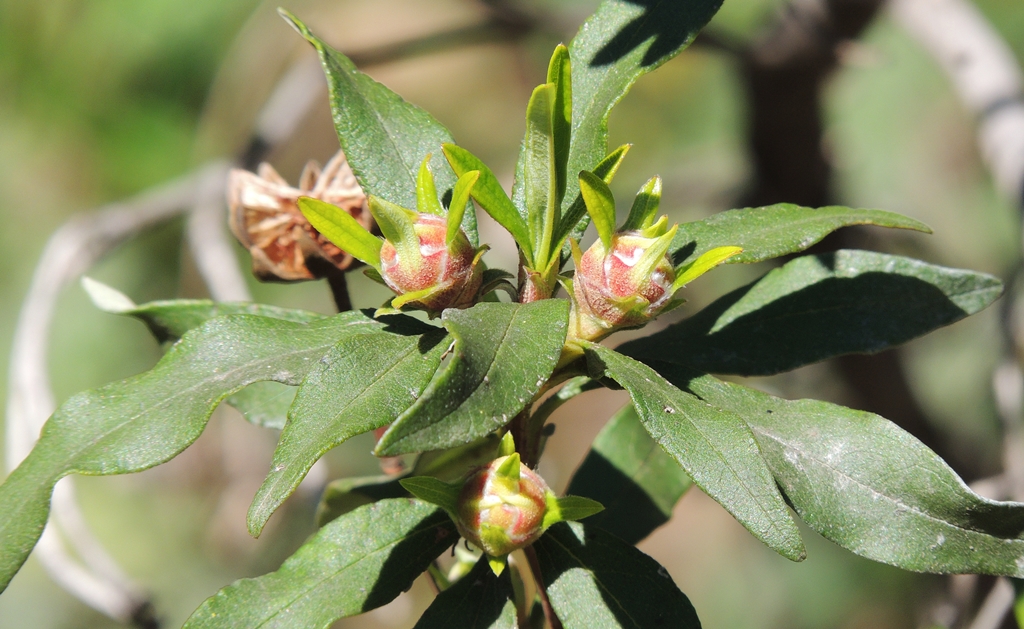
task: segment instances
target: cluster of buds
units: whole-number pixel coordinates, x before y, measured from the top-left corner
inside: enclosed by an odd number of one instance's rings
[[[498,457],[488,464],[473,471],[461,483],[447,483],[429,476],[406,478],[399,482],[414,496],[443,508],[452,519],[463,538],[484,552],[488,556],[495,575],[502,572],[509,554],[533,543],[552,525],[561,521],[581,519],[604,509],[597,501],[575,496],[557,498],[540,476],[521,462],[510,433],[506,433],[499,448]]]
[[[575,240],[571,244],[576,269],[573,280],[564,282],[573,299],[570,322],[570,340],[597,341],[617,330],[642,326],[659,314],[681,304],[682,300],[673,299],[676,292],[686,284],[742,251],[739,247],[718,247],[704,253],[688,264],[674,266],[667,254],[679,225],[668,226],[667,216],[656,218],[661,196],[661,180],[657,176],[648,181],[637,195],[627,220],[619,229],[615,229],[615,203],[608,185],[597,175],[585,171],[580,173],[580,189],[589,213],[600,237],[586,252],[581,252]]]
[[[299,210],[297,202],[300,197],[311,197],[337,206],[366,229],[373,223],[366,206],[366,198],[343,154],[340,150],[322,169],[316,162],[310,161],[301,173],[298,187],[291,186],[270,164],[261,163],[256,174],[237,168],[230,172],[228,184],[229,222],[232,232],[250,252],[254,274],[262,281],[298,281],[315,279],[333,272],[341,272],[353,265],[353,257],[331,242],[312,226]]]
[[[395,309],[408,308],[425,310],[433,314],[448,308],[465,308],[475,303],[482,281],[481,257],[487,248],[473,248],[461,226],[471,192],[479,176],[477,170],[463,174],[454,186],[450,205],[446,214],[438,199],[433,177],[428,166],[429,154],[420,167],[417,189],[418,213],[372,195],[368,199],[369,210],[383,235],[383,239],[374,235],[342,209],[313,198],[299,198],[298,205],[303,214],[315,228],[337,246],[371,267],[366,274],[390,287],[396,294],[389,305]]]

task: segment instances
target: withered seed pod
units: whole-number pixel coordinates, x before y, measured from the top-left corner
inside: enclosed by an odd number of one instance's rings
[[[229,175],[228,194],[231,230],[251,254],[253,273],[262,281],[302,281],[324,277],[334,269],[345,270],[360,262],[333,244],[313,228],[297,207],[296,200],[301,196],[313,197],[343,208],[368,229],[372,229],[373,221],[366,205],[366,198],[345,158],[340,150],[321,170],[316,162],[310,160],[301,174],[298,188],[290,186],[269,163],[262,163],[256,173],[234,168]]]

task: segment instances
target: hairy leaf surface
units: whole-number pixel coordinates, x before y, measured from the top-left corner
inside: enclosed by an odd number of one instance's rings
[[[568,300],[549,299],[526,304],[480,303],[466,310],[447,309],[443,314],[442,321],[455,340],[450,361],[436,375],[419,400],[398,418],[379,442],[376,451],[378,455],[391,455],[452,447],[482,437],[506,424],[531,401],[550,376],[560,355],[567,331]]]
[[[739,246],[745,251],[730,259],[728,263],[753,263],[803,251],[838,228],[855,225],[874,225],[883,227],[907,229],[931,233],[931,229],[921,222],[892,212],[834,206],[810,208],[789,204],[776,204],[771,206],[723,211],[703,220],[681,224],[670,249],[676,265],[691,261],[703,253],[720,246]]]
[[[694,316],[645,338],[623,344],[618,351],[645,361],[659,361],[691,366],[704,372],[746,375],[770,375],[843,354],[876,352],[904,342],[982,310],[1000,296],[1003,284],[996,278],[986,274],[937,266],[913,259],[865,251],[843,250],[832,253],[798,258],[749,285],[729,293]]]
[[[684,2],[621,0],[605,0],[581,28],[568,47],[572,66],[572,140],[568,159],[566,192],[563,198],[563,212],[567,211],[579,194],[578,173],[583,170],[592,171],[607,153],[608,133],[608,118],[613,107],[629,90],[638,78],[658,67],[681,52],[710,20],[722,4],[721,0],[695,0]],[[587,216],[583,215],[572,235],[579,240],[587,224]]]
[[[274,455],[269,474],[253,500],[248,517],[249,532],[257,536],[275,510],[293,493],[314,463],[329,450],[357,435],[387,425],[416,401],[438,367],[447,344],[444,330],[435,330],[426,334],[404,334],[380,331],[346,337],[328,351],[310,372],[299,388]]]
[[[414,579],[446,548],[457,541],[458,535],[450,519],[444,512],[431,505],[411,499],[382,500],[358,509],[327,524],[276,571],[257,578],[243,579],[223,589],[203,603],[184,625],[184,629],[287,628],[327,629],[335,620],[374,609],[388,603],[409,587]]]
[[[692,394],[678,389],[649,367],[597,344],[586,344],[587,358],[595,377],[603,375],[617,382],[629,392],[639,418],[653,439],[672,456],[702,490],[718,502],[756,537],[787,558],[797,561],[804,559],[805,551],[798,529],[780,494],[750,430],[739,415],[711,406]]]
[[[327,45],[294,16],[282,11],[282,15],[318,52],[327,78],[334,124],[347,160],[364,191],[410,209],[417,208],[416,190],[419,165],[428,154],[432,154],[430,165],[437,189],[442,195],[454,186],[456,180],[442,153],[442,144],[453,142],[450,132],[431,115],[358,70],[349,58]],[[473,245],[478,241],[475,212],[465,212],[462,225]]]
[[[750,425],[774,475],[796,511],[818,533],[861,556],[909,570],[936,573],[976,573],[1024,577],[1024,504],[986,500],[973,493],[945,462],[913,436],[880,416],[814,400],[787,401],[740,385],[726,383],[706,376],[685,379],[687,386],[710,403],[741,415]]]
[[[382,325],[358,312],[350,312],[306,324],[249,315],[219,317],[184,335],[149,372],[76,395],[65,402],[48,421],[34,450],[0,487],[0,589],[5,588],[39,538],[49,512],[49,499],[55,482],[69,474],[108,475],[142,471],[171,459],[198,438],[219,401],[250,383],[268,379],[296,386],[320,357],[343,337]]]

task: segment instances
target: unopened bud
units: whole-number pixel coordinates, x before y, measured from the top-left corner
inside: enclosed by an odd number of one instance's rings
[[[502,557],[535,541],[543,532],[544,517],[548,507],[550,489],[541,477],[521,463],[518,453],[495,460],[469,477],[458,496],[456,525],[462,536],[492,557]]]
[[[463,232],[459,230],[451,242],[447,242],[448,222],[445,216],[418,213],[411,225],[415,240],[411,243],[395,243],[385,239],[380,251],[380,274],[385,283],[399,295],[391,302],[395,308],[406,305],[435,312],[451,307],[458,308],[472,305],[482,281],[482,271],[477,250],[471,245]]]
[[[612,239],[612,246],[609,251],[600,240],[578,258],[573,285],[575,300],[573,328],[578,339],[596,340],[615,329],[642,325],[658,314],[668,303],[672,296],[675,273],[670,260],[664,253],[652,261],[644,254],[657,245],[659,239],[645,237],[636,231],[616,234]]]

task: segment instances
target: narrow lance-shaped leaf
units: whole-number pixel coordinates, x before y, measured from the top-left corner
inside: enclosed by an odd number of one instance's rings
[[[741,247],[725,246],[707,251],[691,262],[678,268],[676,272],[677,276],[672,285],[672,290],[676,291],[717,266],[742,253]]]
[[[274,454],[270,472],[254,498],[248,514],[248,524],[251,535],[258,536],[271,515],[295,490],[315,462],[328,451],[355,436],[386,425],[415,402],[440,364],[442,354],[448,345],[444,331],[436,330],[423,335],[390,333],[382,331],[346,337],[324,355],[303,381],[288,415],[288,420]]]
[[[777,552],[794,561],[803,560],[805,552],[798,528],[790,515],[750,430],[738,415],[709,405],[694,395],[676,388],[649,367],[597,344],[587,343],[585,349],[595,377],[603,375],[617,382],[629,392],[638,415],[650,435],[674,458],[701,489],[718,502],[755,536]]]
[[[396,420],[378,443],[376,453],[381,456],[444,448],[469,442],[505,425],[530,402],[547,380],[557,363],[567,332],[568,304],[566,300],[549,299],[526,304],[480,303],[466,310],[447,309],[442,316],[442,321],[455,340],[452,356],[447,365],[438,372],[419,400]]]
[[[453,142],[450,132],[426,111],[410,103],[357,69],[349,58],[328,46],[295,17],[286,11],[280,10],[281,15],[317,50],[327,79],[334,125],[347,159],[360,185],[365,192],[405,207],[418,207],[416,194],[418,168],[425,154],[434,154],[430,163],[438,189],[444,192],[454,185],[455,177],[443,158],[437,151],[441,144]],[[463,226],[471,243],[476,245],[478,239],[474,213],[466,213]]]
[[[798,258],[772,271],[754,283],[727,294],[697,314],[648,337],[623,344],[618,351],[646,362],[659,361],[691,366],[706,372],[748,375],[766,375],[785,371],[841,354],[879,351],[952,323],[985,308],[1003,292],[999,279],[986,274],[942,267],[903,257],[863,251],[844,251]]]
[[[437,596],[416,624],[414,629],[518,629],[515,606],[512,600],[513,592],[509,571],[505,571],[499,576],[495,576],[486,559],[482,557],[469,573]]]
[[[289,309],[249,302],[217,302],[210,300],[181,299],[177,300],[160,300],[137,305],[127,296],[113,288],[88,277],[83,277],[81,283],[96,307],[106,312],[128,316],[141,320],[160,343],[177,341],[185,332],[200,326],[210,319],[221,316],[239,314],[247,314],[300,323],[307,323],[326,318],[323,314],[303,310]]]
[[[567,164],[570,148],[572,120],[572,96],[571,65],[567,48],[561,44],[556,47],[550,60],[546,82],[554,86],[554,100],[552,110],[553,157],[556,179],[555,195],[556,203],[560,204],[565,193],[567,181]]]
[[[415,260],[419,255],[420,241],[414,227],[417,216],[413,211],[373,195],[368,195],[368,207],[383,235],[400,253],[404,250],[411,250],[406,255]]]
[[[794,509],[818,533],[861,556],[909,570],[936,573],[978,573],[1024,577],[1024,504],[986,500],[973,493],[943,460],[903,429],[879,416],[815,400],[786,401],[740,385],[728,384],[706,376],[687,379],[687,385],[710,403],[741,415],[749,423],[775,476]]]
[[[480,172],[480,176],[472,191],[472,196],[484,210],[511,234],[528,259],[532,260],[533,252],[529,229],[526,221],[506,194],[491,169],[469,151],[455,144],[445,144],[443,148],[444,154],[455,173],[460,176],[474,170]]]
[[[743,249],[743,253],[731,259],[729,263],[753,263],[803,251],[840,227],[855,225],[872,225],[931,233],[931,229],[919,221],[891,212],[833,206],[818,208],[808,208],[790,204],[778,204],[764,207],[731,210],[715,214],[707,219],[681,224],[671,249],[675,264],[683,264],[712,249],[722,246],[737,246]]]
[[[556,96],[554,86],[549,83],[536,87],[527,106],[526,136],[523,143],[524,148],[523,159],[524,200],[534,256],[530,262],[533,269],[542,270],[546,267],[554,230],[559,216],[557,202],[557,184],[553,122],[553,114]]]
[[[577,191],[575,199],[562,216],[553,239],[553,244],[564,243],[562,253],[563,260],[569,257],[569,247],[565,240],[573,233],[578,240],[582,233],[582,229],[574,232],[574,228],[578,225],[581,219],[587,215],[587,208],[582,195]],[[623,160],[631,145],[626,144],[619,147],[609,154],[595,166],[592,172],[599,177],[606,184],[610,184]]]
[[[554,526],[534,544],[540,567],[542,579],[552,606],[565,629],[621,628],[626,629],[649,629],[653,627],[670,627],[678,629],[699,629],[701,625],[689,600],[676,586],[665,568],[631,545],[589,524],[563,523]]]
[[[638,2],[634,0],[605,0],[583,25],[568,47],[572,61],[573,113],[573,138],[567,172],[576,173],[582,170],[596,171],[595,166],[607,152],[607,125],[610,112],[638,78],[675,56],[688,45],[721,6],[721,0],[692,0],[685,2]],[[585,214],[580,214],[569,228],[572,236],[579,239],[586,225]],[[578,194],[577,181],[569,178],[565,198],[574,199]]]
[[[218,318],[186,334],[149,372],[73,396],[63,404],[44,426],[41,438],[26,460],[0,486],[0,590],[6,587],[35,544],[48,517],[50,496],[55,482],[69,474],[109,475],[141,471],[169,460],[190,445],[201,433],[212,411],[223,398],[253,382],[269,379],[296,386],[321,356],[342,337],[382,325],[359,312],[348,312],[307,325],[243,314]]]
[[[588,519],[587,524],[607,531],[632,544],[637,543],[670,519],[675,504],[693,483],[678,464],[647,433],[630,403],[613,416],[592,443],[590,451],[570,481],[567,493],[588,497],[602,504],[606,509]]]
[[[429,165],[432,155],[428,154],[421,163],[417,177],[417,184],[416,189],[417,203],[416,208],[418,212],[431,214],[440,216],[444,216],[444,210],[439,200],[433,175],[430,169]]]
[[[299,197],[298,207],[312,226],[334,244],[354,257],[374,268],[380,268],[380,253],[382,241],[368,231],[345,210],[331,204],[309,197]]]
[[[184,629],[233,629],[238,627],[326,629],[337,619],[366,612],[386,604],[405,591],[438,555],[459,539],[454,526],[444,512],[428,504],[409,499],[389,499],[362,507],[327,524],[276,571],[259,577],[239,580],[205,601],[185,623]]]
[[[609,187],[600,177],[587,171],[583,171],[579,173],[580,190],[588,211],[606,251],[612,251],[612,239],[615,233],[616,213],[614,197]]]
[[[622,227],[622,231],[638,231],[653,225],[659,208],[662,192],[662,181],[660,177],[656,176],[648,180],[637,193],[626,221]]]
[[[450,245],[454,241],[460,230],[463,215],[466,211],[472,189],[480,177],[480,171],[470,171],[460,176],[454,188],[449,211],[446,236],[446,243]]]

